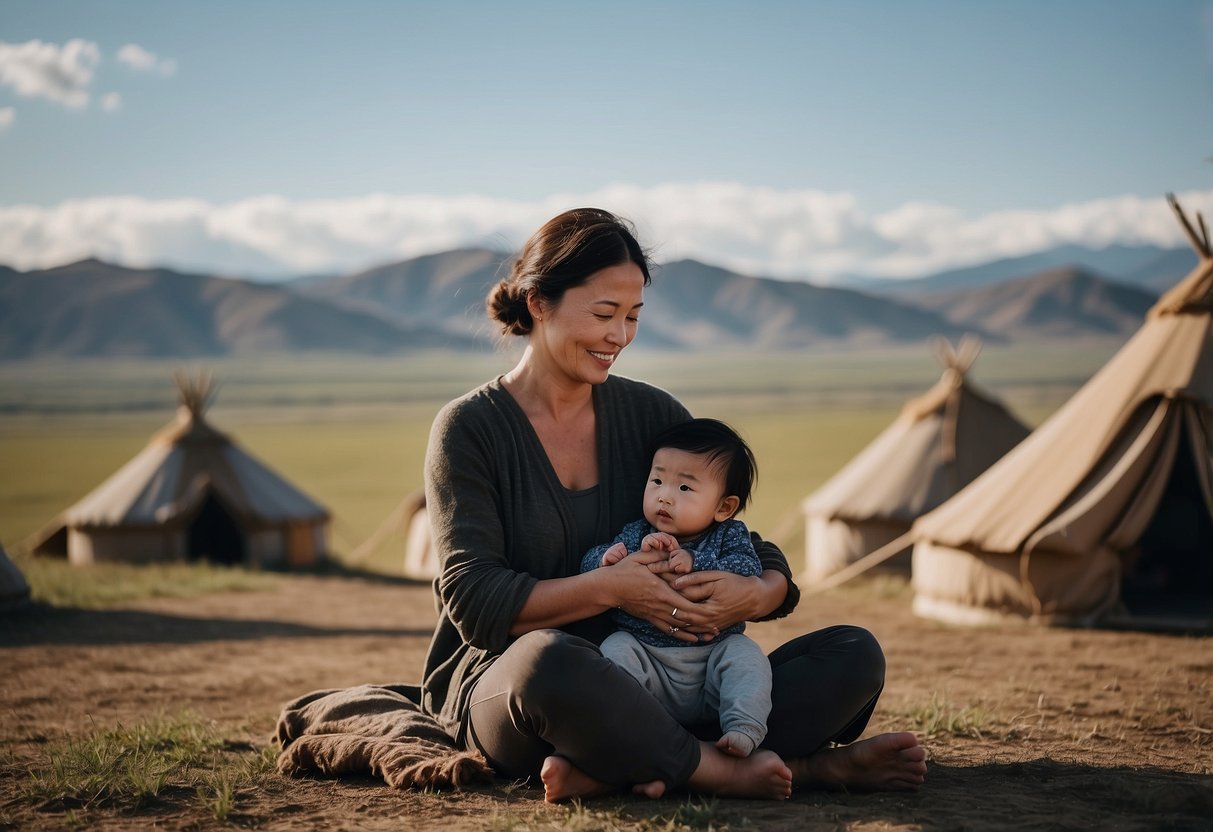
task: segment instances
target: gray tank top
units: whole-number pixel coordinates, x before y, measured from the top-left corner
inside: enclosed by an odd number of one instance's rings
[[[565,490],[571,502],[576,528],[575,538],[578,546],[578,551],[582,556],[590,548],[601,543],[609,543],[609,540],[595,540],[595,533],[598,526],[599,512],[599,486],[595,485],[587,489],[577,491]]]

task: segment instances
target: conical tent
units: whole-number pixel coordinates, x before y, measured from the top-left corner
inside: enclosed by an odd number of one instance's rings
[[[850,462],[802,503],[806,526],[806,584],[817,583],[907,533],[916,518],[945,501],[1028,435],[1030,430],[997,401],[977,389],[966,377],[981,348],[978,339],[965,337],[955,349],[944,340],[937,341],[937,354],[944,371],[941,378],[928,392],[906,404],[897,418]],[[884,563],[901,571],[909,568],[910,543]]]
[[[30,596],[30,588],[23,574],[8,556],[3,547],[0,547],[0,612],[13,609],[27,602]]]
[[[216,562],[255,565],[306,565],[325,555],[329,512],[275,473],[206,421],[203,414],[214,394],[213,379],[203,375],[195,382],[177,377],[181,401],[176,420],[153,437],[145,449],[84,498],[66,510],[40,535],[33,549],[38,553],[66,555],[73,564],[107,561],[143,562],[204,559]]]
[[[432,579],[438,575],[439,569],[437,558],[437,551],[432,542],[424,492],[420,491],[407,498],[408,508],[404,515],[402,526],[405,538],[403,573],[406,577],[417,579]]]
[[[1109,614],[1139,616],[1157,613],[1186,623],[1213,618],[1213,262],[1203,219],[1199,218],[1199,234],[1172,197],[1170,202],[1199,256],[1198,267],[1157,302],[1139,331],[1087,384],[1025,441],[954,498],[919,520],[912,529],[914,608],[921,615],[959,622],[979,622],[1009,615],[1047,623],[1094,623]]]

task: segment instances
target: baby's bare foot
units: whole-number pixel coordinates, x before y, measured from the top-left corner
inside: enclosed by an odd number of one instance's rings
[[[927,770],[926,751],[913,733],[903,732],[883,734],[845,746],[825,749],[809,757],[789,761],[798,786],[841,788],[857,791],[915,791],[924,783]]]
[[[734,731],[728,731],[716,743],[716,747],[728,755],[744,758],[749,756],[753,751],[756,745],[750,737],[740,732]]]

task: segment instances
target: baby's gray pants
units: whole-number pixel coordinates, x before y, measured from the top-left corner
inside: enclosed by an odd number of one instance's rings
[[[767,719],[771,709],[772,674],[770,661],[756,642],[742,634],[733,634],[708,644],[665,647],[655,647],[642,642],[629,633],[617,630],[600,645],[602,653],[643,685],[680,724],[687,725],[718,720],[722,732],[736,731],[752,739],[756,748],[767,734]]]

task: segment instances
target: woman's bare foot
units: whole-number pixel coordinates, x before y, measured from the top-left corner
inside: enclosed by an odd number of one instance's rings
[[[688,782],[688,787],[693,791],[705,792],[734,797],[781,800],[790,797],[792,784],[792,772],[777,754],[771,751],[761,750],[745,758],[733,757],[725,754],[710,743],[701,742],[701,762]]]
[[[806,758],[789,760],[797,786],[864,791],[915,791],[924,783],[927,770],[926,751],[912,732],[882,734],[849,745],[824,749]]]
[[[729,731],[724,734],[715,744],[718,749],[731,756],[744,758],[749,756],[753,751],[756,744],[751,738],[737,731]]]
[[[566,758],[554,755],[546,758],[541,768],[540,778],[544,785],[546,803],[556,803],[575,798],[594,796],[615,791],[615,787],[592,778],[575,766]]]

